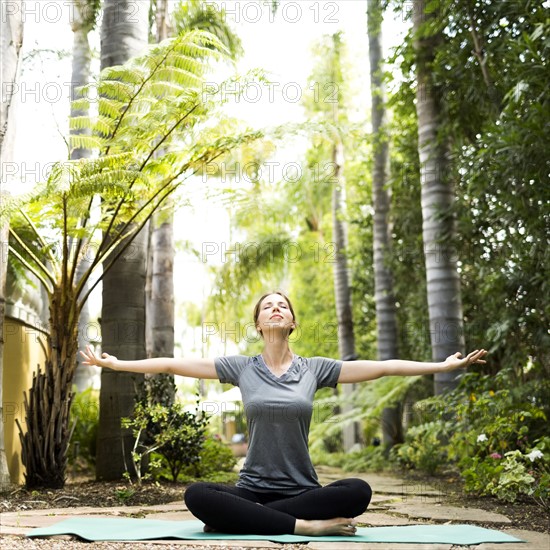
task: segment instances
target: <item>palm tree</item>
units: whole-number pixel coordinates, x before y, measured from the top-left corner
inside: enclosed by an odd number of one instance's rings
[[[378,355],[379,361],[398,357],[396,306],[393,290],[393,280],[391,271],[388,265],[388,258],[390,247],[390,225],[389,221],[390,195],[387,185],[387,170],[389,158],[388,140],[385,134],[386,111],[384,87],[382,77],[383,68],[382,45],[382,28],[383,13],[380,0],[368,0],[367,7],[371,95],[371,117],[374,149],[372,173],[372,189],[374,214],[373,237],[373,254]],[[387,449],[402,441],[401,406],[383,408],[381,423],[383,442]]]
[[[23,40],[24,2],[20,0],[11,3],[13,9],[3,12],[0,24],[0,49],[2,53],[0,64],[2,79],[2,102],[0,108],[0,179],[4,182],[3,168],[12,162],[15,125],[15,100],[16,94],[9,94],[4,98],[5,90],[14,89],[20,72],[21,58],[21,48]],[[5,247],[8,241],[8,233],[9,221],[4,217],[0,215],[0,242],[1,250],[0,273],[0,417],[3,418],[2,380],[3,376],[3,343],[5,306],[6,294],[7,262]],[[10,484],[10,476],[6,459],[4,435],[4,423],[0,422],[0,487],[4,487]],[[4,201],[3,192],[0,188],[0,201]]]
[[[455,197],[452,182],[449,178],[447,144],[443,134],[440,95],[433,80],[431,67],[438,45],[442,39],[441,31],[433,31],[435,14],[427,9],[429,2],[420,0],[414,4],[413,16],[414,48],[416,56],[417,78],[416,108],[418,119],[418,144],[421,173],[423,229],[423,243],[425,255],[429,317],[433,361],[441,361],[458,350],[464,354],[464,338],[460,283],[457,267],[456,249],[452,247],[455,239],[455,226],[453,208]],[[434,374],[434,390],[436,395],[457,385],[457,373]]]
[[[143,231],[136,236],[126,254],[120,258],[103,278],[103,294],[101,318],[102,347],[122,359],[140,359],[146,357],[145,342],[145,291],[147,248],[147,231]],[[130,415],[133,409],[136,386],[139,377],[132,374],[103,370],[101,374],[100,409],[97,446],[96,469],[96,478],[109,480],[120,479],[130,463],[132,440],[129,430],[121,431],[121,418]],[[147,45],[149,27],[149,2],[132,2],[128,0],[105,0],[101,34],[101,69],[121,65],[144,50]]]

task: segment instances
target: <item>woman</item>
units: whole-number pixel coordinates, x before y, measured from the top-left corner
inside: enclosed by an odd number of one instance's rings
[[[205,523],[205,529],[234,533],[320,535],[353,535],[356,531],[354,519],[367,509],[372,493],[370,486],[361,479],[343,479],[321,488],[309,456],[307,441],[315,391],[322,387],[335,387],[337,383],[356,383],[394,375],[418,375],[449,371],[475,363],[484,363],[485,350],[476,350],[463,359],[458,352],[439,364],[399,360],[377,361],[342,361],[320,357],[306,358],[294,355],[289,347],[289,336],[297,325],[290,300],[281,292],[272,292],[261,297],[254,310],[254,321],[258,332],[264,340],[264,349],[260,356],[249,357],[237,355],[212,359],[189,359],[157,358],[133,361],[120,361],[104,352],[99,359],[89,347],[82,354],[86,364],[139,373],[167,373],[206,379],[216,379],[239,386],[243,397],[249,433],[249,446],[246,460],[235,487],[211,483],[194,483],[186,491],[184,497],[189,510]]]

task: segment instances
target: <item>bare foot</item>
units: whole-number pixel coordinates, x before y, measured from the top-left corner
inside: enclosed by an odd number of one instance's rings
[[[346,518],[331,518],[333,519],[321,520],[308,520],[296,519],[294,534],[299,535],[319,536],[326,535],[354,535],[356,532],[356,522],[354,519]]]

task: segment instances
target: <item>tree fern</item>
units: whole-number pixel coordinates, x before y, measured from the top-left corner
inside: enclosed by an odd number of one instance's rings
[[[54,165],[47,179],[26,196],[3,201],[0,214],[10,219],[10,257],[17,265],[34,273],[44,286],[49,296],[50,328],[45,364],[33,383],[30,402],[35,402],[38,395],[55,396],[55,418],[48,419],[60,437],[54,442],[60,453],[51,461],[46,449],[38,448],[35,461],[32,445],[41,440],[39,434],[30,433],[34,424],[28,422],[28,431],[23,435],[25,463],[30,478],[47,486],[58,486],[63,482],[68,438],[68,414],[77,348],[77,327],[79,314],[88,296],[114,263],[130,246],[134,237],[172,193],[211,162],[235,148],[261,137],[262,132],[242,130],[224,134],[225,125],[219,96],[202,94],[207,60],[215,60],[227,54],[220,41],[207,33],[198,31],[188,33],[153,47],[144,55],[121,66],[103,70],[96,84],[82,87],[83,98],[75,101],[76,107],[93,106],[93,87],[99,95],[93,115],[72,117],[69,127],[74,130],[87,130],[90,135],[72,134],[68,139],[69,149],[82,148],[93,149],[97,157],[59,162]],[[102,263],[104,269],[88,289],[86,283]],[[76,275],[79,264],[85,268]]]

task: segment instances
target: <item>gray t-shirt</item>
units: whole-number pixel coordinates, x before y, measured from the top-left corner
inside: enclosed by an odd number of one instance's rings
[[[288,370],[280,378],[273,374],[266,365],[261,355],[251,357],[236,355],[215,358],[215,366],[220,381],[238,386],[241,390],[249,434],[249,445],[245,463],[240,473],[237,486],[260,492],[282,492],[289,495],[298,494],[308,488],[320,486],[308,452],[308,435],[313,409],[313,401],[316,390],[323,387],[335,387],[340,373],[342,361],[320,357],[306,358],[295,356]]]

